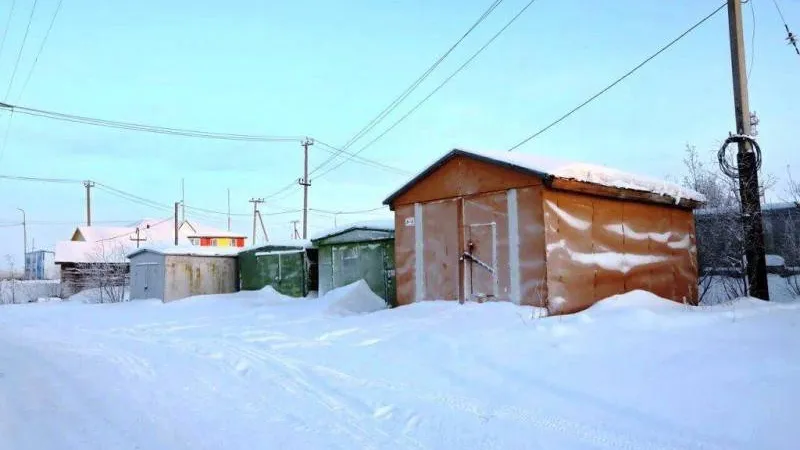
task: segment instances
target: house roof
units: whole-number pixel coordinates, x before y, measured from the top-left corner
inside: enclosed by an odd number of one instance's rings
[[[599,165],[561,160],[544,156],[510,152],[494,152],[453,149],[417,174],[387,198],[383,203],[389,205],[418,182],[430,175],[448,161],[457,156],[462,156],[529,174],[541,178],[548,186],[555,180],[575,181],[584,184],[624,191],[650,194],[648,199],[654,201],[660,197],[675,204],[685,204],[687,200],[692,205],[704,202],[705,198],[702,194],[673,183],[646,176],[629,173]]]
[[[243,234],[220,229],[188,220],[186,220],[181,227],[181,231],[184,231],[184,227],[186,228],[185,232],[187,237],[199,237],[222,238],[247,238]]]
[[[323,239],[348,232],[354,230],[383,231],[393,232],[395,230],[394,219],[386,219],[384,220],[373,220],[357,222],[343,225],[329,229],[312,236],[311,240],[314,241]]]
[[[56,244],[54,262],[58,264],[63,263],[126,263],[125,253],[129,250],[131,244],[125,245],[123,241],[115,240],[117,241],[100,241],[96,242],[76,241],[61,241]]]
[[[191,245],[181,245],[177,246],[161,245],[147,246],[132,250],[127,255],[128,259],[140,253],[148,252],[166,255],[189,256],[214,257],[233,257],[237,256],[241,249],[236,247],[203,247]]]

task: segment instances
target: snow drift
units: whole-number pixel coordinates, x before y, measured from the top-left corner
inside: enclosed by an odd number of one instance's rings
[[[370,313],[388,308],[386,301],[374,293],[363,279],[349,285],[334,289],[326,293],[321,299],[330,303],[327,309],[328,314],[340,315],[343,316]]]

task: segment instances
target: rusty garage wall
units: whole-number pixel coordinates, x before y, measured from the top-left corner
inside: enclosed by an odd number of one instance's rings
[[[394,200],[397,283],[397,298],[400,305],[423,299],[487,299],[510,300],[527,304],[537,304],[541,295],[546,295],[544,254],[544,231],[542,219],[541,182],[537,177],[469,158],[455,157]]]
[[[199,256],[179,255],[165,255],[166,272],[165,277],[164,302],[197,295],[228,293],[236,292],[238,287],[238,275],[236,257]]]
[[[547,266],[547,284],[551,311],[569,313],[584,309],[599,299],[636,289],[644,289],[666,298],[678,301],[695,302],[697,298],[697,266],[693,216],[690,210],[674,207],[608,199],[586,195],[546,189],[543,193],[543,204]]]

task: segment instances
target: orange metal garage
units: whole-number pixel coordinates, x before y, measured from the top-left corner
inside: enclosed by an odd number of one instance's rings
[[[675,301],[694,303],[697,297],[697,264],[692,210],[704,200],[700,194],[669,183],[593,165],[558,162],[532,155],[452,150],[383,201],[395,212],[395,249],[398,305],[429,299],[506,300],[521,304],[546,307],[553,313],[570,313],[584,309],[599,299],[640,288]]]

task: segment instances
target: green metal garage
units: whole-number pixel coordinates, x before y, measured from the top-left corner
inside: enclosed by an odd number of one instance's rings
[[[294,240],[282,242],[275,242],[246,249],[238,254],[241,285],[241,290],[258,290],[269,285],[282,294],[295,297],[301,297],[308,296],[309,292],[317,290],[317,251],[307,240]]]
[[[318,250],[319,262],[319,294],[323,295],[334,288],[345,286],[363,278],[372,290],[390,305],[395,305],[394,222],[390,221],[370,221],[351,224],[333,229],[315,236],[311,241]]]

